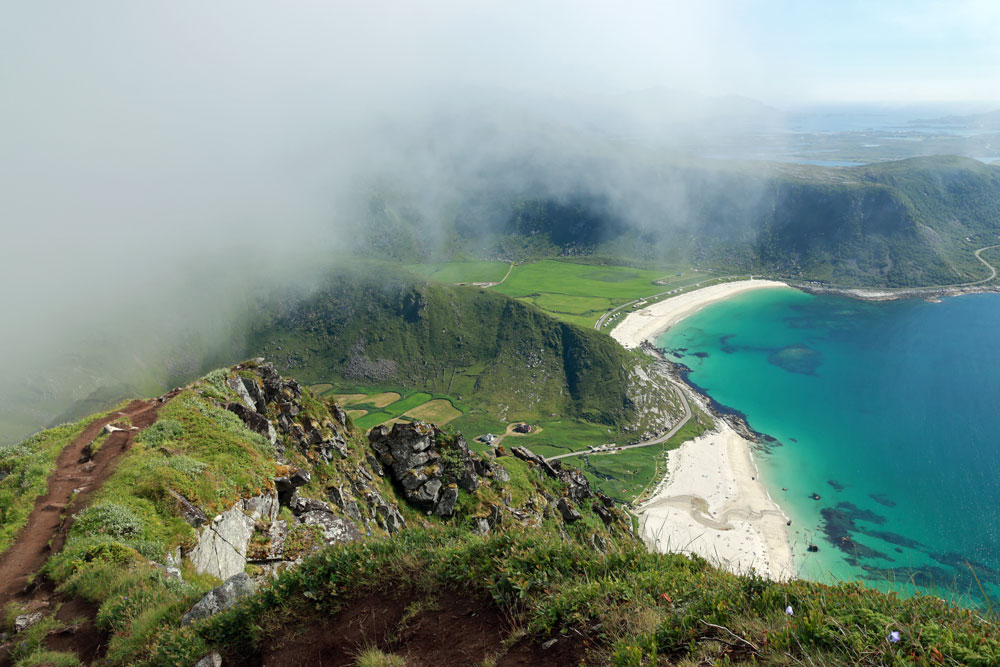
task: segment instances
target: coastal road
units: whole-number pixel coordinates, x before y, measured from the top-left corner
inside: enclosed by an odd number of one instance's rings
[[[621,451],[660,444],[667,441],[683,427],[692,417],[691,408],[682,388],[676,382],[670,381],[673,389],[681,401],[684,411],[684,417],[668,431],[664,434],[644,441],[602,452],[597,452],[590,450],[577,451],[546,458],[547,462],[579,455],[588,454],[600,455],[617,453]],[[599,319],[594,328],[599,331],[609,316],[631,304],[643,300],[637,299],[629,304],[625,304],[610,311]],[[678,290],[671,290],[652,297],[645,297],[648,299],[670,293]],[[702,284],[698,283],[693,286]]]
[[[976,259],[989,269],[990,275],[983,279],[962,283],[932,286],[905,288],[860,288],[856,286],[848,286],[825,283],[816,283],[816,286],[827,287],[842,290],[873,290],[878,292],[899,293],[905,296],[915,296],[921,294],[936,294],[944,290],[978,286],[989,282],[997,277],[998,269],[982,257],[981,253],[987,250],[1000,247],[1000,243],[980,248],[973,253]],[[796,283],[788,280],[789,285],[793,287],[804,285],[807,289],[812,283]]]
[[[595,329],[600,331],[609,318],[613,316],[617,313],[638,303],[670,294],[685,291],[691,288],[697,288],[707,282],[714,280],[724,280],[730,276],[715,277],[704,280],[694,284],[676,288],[652,295],[639,298],[614,308],[601,316],[595,325]]]
[[[596,455],[617,453],[621,451],[660,444],[668,440],[688,422],[692,416],[690,406],[682,391],[676,385],[672,387],[681,400],[684,410],[684,417],[667,432],[654,438],[630,445],[626,445],[609,450],[605,452],[596,452],[592,450],[586,450],[569,453],[546,458],[547,461],[551,461],[584,454],[594,454]]]
[[[994,279],[997,274],[997,269],[980,256],[982,252],[989,249],[1000,247],[1000,244],[990,246],[984,247],[979,249],[974,252],[975,257],[987,267],[991,271],[991,275],[989,277],[982,280],[966,284],[969,285],[976,285],[987,282]]]

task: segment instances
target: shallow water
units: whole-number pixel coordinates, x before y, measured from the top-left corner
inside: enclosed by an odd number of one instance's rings
[[[866,578],[870,584],[911,593],[917,586],[942,596],[982,602],[969,563],[992,598],[1000,592],[1000,295],[969,295],[932,303],[916,300],[875,303],[776,289],[745,293],[705,309],[675,326],[658,340],[671,358],[691,368],[689,379],[719,403],[743,414],[752,428],[777,440],[756,456],[771,494],[792,518],[793,547],[802,576],[817,580]],[[817,553],[806,552],[810,542],[820,547]]]

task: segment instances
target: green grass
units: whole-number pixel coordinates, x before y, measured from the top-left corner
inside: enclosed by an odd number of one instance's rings
[[[661,269],[643,269],[626,266],[598,266],[558,260],[544,260],[539,262],[515,266],[507,281],[491,289],[511,296],[520,297],[543,293],[590,298],[597,297],[628,300],[658,291],[657,279],[673,280],[678,272],[688,273],[687,267],[665,267]]]
[[[406,268],[425,277],[439,282],[452,283],[496,282],[502,279],[509,269],[509,264],[503,262],[483,261],[458,261],[456,262],[446,262],[406,265]]]
[[[549,420],[539,420],[536,424],[542,428],[538,433],[520,437],[512,436],[504,439],[503,444],[509,447],[519,445],[523,445],[536,453],[546,457],[582,450],[592,445],[600,445],[611,442],[619,442],[619,432],[615,428],[577,420],[565,419],[551,419]]]
[[[558,319],[585,327],[592,327],[599,317],[615,306],[676,287],[682,287],[709,278],[707,274],[692,272],[688,267],[679,265],[651,269],[617,265],[599,265],[558,260],[545,260],[516,266],[505,282],[491,289],[534,304]]]
[[[592,486],[623,504],[632,503],[655,482],[659,480],[665,471],[665,453],[677,448],[684,442],[694,439],[712,428],[714,422],[694,406],[694,416],[665,443],[627,450],[610,454],[585,454],[564,459],[565,464],[582,469]]]
[[[593,662],[619,666],[665,664],[731,664],[732,660],[769,664],[849,664],[854,665],[937,664],[994,665],[1000,661],[1000,645],[994,625],[970,610],[953,607],[938,598],[920,595],[902,600],[852,583],[831,586],[807,581],[771,582],[752,575],[735,575],[715,568],[699,557],[649,553],[636,539],[611,540],[605,552],[547,531],[512,531],[482,539],[457,530],[407,530],[387,540],[355,543],[323,551],[234,609],[184,631],[166,626],[157,637],[153,665],[187,663],[217,646],[238,660],[252,655],[290,624],[307,619],[331,622],[346,601],[386,587],[415,599],[446,590],[460,591],[471,599],[489,599],[535,642],[564,634],[587,637]],[[898,644],[886,639],[892,630],[901,633]]]

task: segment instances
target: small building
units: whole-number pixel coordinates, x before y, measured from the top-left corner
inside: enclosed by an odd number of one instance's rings
[[[513,427],[513,431],[518,433],[525,434],[531,433],[532,428],[529,424],[521,422],[517,424]]]
[[[492,444],[497,438],[496,434],[488,433],[487,434],[481,435],[478,439],[482,442],[486,444]]]

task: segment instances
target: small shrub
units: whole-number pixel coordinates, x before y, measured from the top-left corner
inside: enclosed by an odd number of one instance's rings
[[[95,535],[106,535],[123,539],[141,535],[143,528],[141,519],[130,509],[122,505],[111,503],[106,503],[88,508],[76,516],[76,529],[84,534]]]
[[[358,654],[356,662],[357,667],[405,667],[405,661],[402,657],[385,653],[374,647],[369,647]]]
[[[37,649],[14,663],[15,667],[31,667],[39,665],[44,665],[47,667],[78,667],[82,665],[77,656],[71,653],[41,649]]]
[[[144,430],[137,439],[141,442],[157,448],[165,443],[180,440],[183,436],[183,426],[179,421],[171,419],[161,419]]]
[[[185,455],[172,456],[168,461],[168,465],[172,468],[183,474],[194,477],[202,473],[208,466],[207,464]]]

